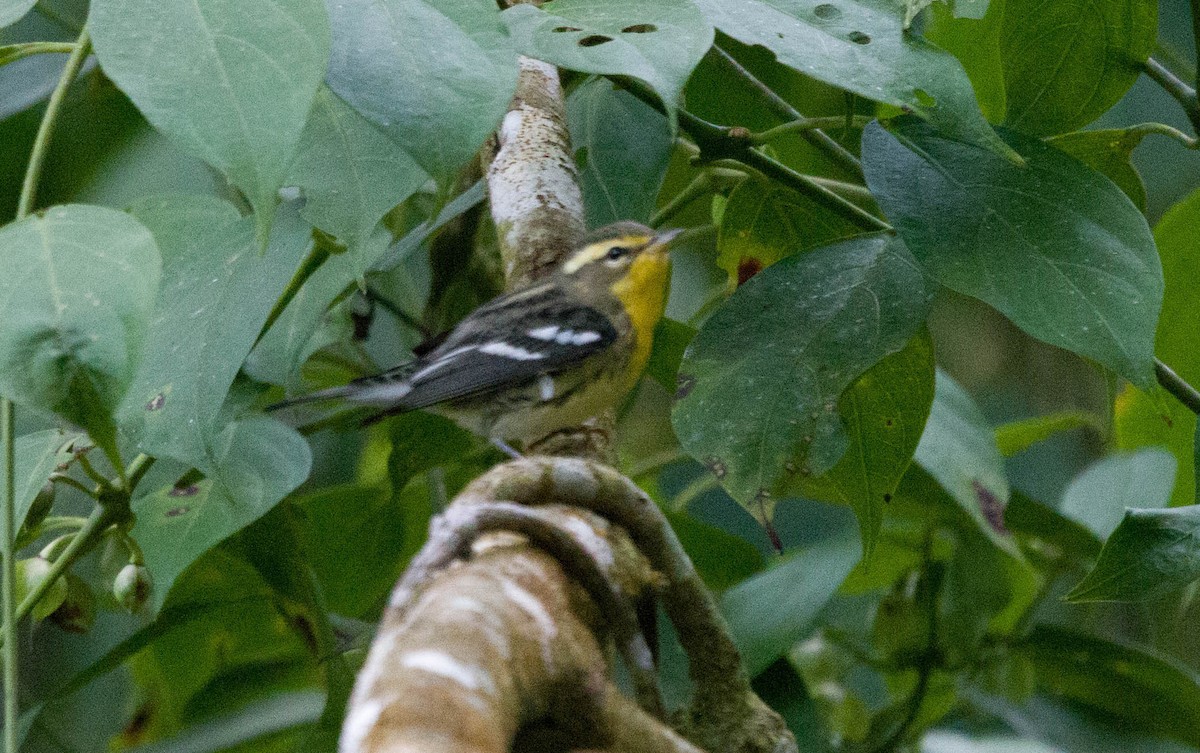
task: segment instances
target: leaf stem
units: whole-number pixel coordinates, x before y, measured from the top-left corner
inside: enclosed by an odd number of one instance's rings
[[[827,128],[834,128],[847,125],[851,127],[862,129],[873,119],[867,116],[853,115],[848,119],[843,116],[830,116],[803,118],[787,122],[758,133],[751,134],[750,138],[753,143],[758,144],[766,143],[788,133],[800,133]]]
[[[95,468],[87,457],[85,453],[81,452],[75,458],[86,475],[100,486],[100,492],[112,486],[108,478],[102,474]]]
[[[3,623],[0,633],[3,644],[4,731],[3,736],[5,753],[18,753],[17,729],[19,712],[18,693],[18,643],[16,639],[16,624],[22,613],[20,605],[15,605],[15,517],[15,414],[13,402],[4,397],[0,402],[0,442],[3,446],[4,468],[3,512],[0,534],[3,538],[3,559],[0,565],[0,607]],[[34,141],[18,201],[16,219],[20,220],[27,216],[34,204],[36,189],[55,122],[67,90],[78,74],[90,48],[90,41],[85,28],[79,36],[57,84],[50,97]],[[47,590],[54,580],[42,581]],[[26,610],[36,603],[36,598]]]
[[[712,182],[706,170],[696,176],[686,187],[653,215],[649,220],[649,226],[656,228],[712,189]]]
[[[75,51],[76,45],[70,42],[43,42],[20,43],[0,46],[0,66],[8,64],[27,57],[39,54],[64,53],[71,53]]]
[[[17,219],[23,218],[31,212],[35,203],[37,188],[57,118],[67,91],[78,75],[81,68],[91,49],[90,39],[86,27],[80,34],[68,59],[59,80],[48,101],[47,106],[34,140],[18,203]]]
[[[780,116],[789,121],[800,121],[807,120],[804,115],[743,66],[731,55],[719,46],[714,44],[714,49],[721,60],[734,72],[762,95],[769,106]],[[848,150],[818,127],[800,130],[800,135],[816,147],[824,152],[838,164],[859,178],[863,175],[860,161]]]
[[[314,241],[312,247],[269,313],[255,341],[255,346],[261,340],[281,315],[303,285],[325,262],[331,254],[330,243],[324,239],[323,234],[314,233]]]
[[[95,499],[99,497],[100,490],[95,488],[88,488],[85,484],[74,478],[63,474],[59,474],[52,477],[52,482],[63,484],[74,488]]]
[[[1196,90],[1188,85],[1154,58],[1150,56],[1144,65],[1144,70],[1150,78],[1157,83],[1180,104],[1196,132],[1200,135],[1200,103],[1197,99]]]
[[[125,492],[131,496],[144,476],[155,462],[155,458],[142,453],[135,457],[125,472]]]
[[[1154,364],[1156,377],[1159,384],[1194,413],[1200,415],[1200,391],[1191,385],[1160,359],[1155,358]]]
[[[1194,138],[1171,126],[1162,123],[1150,122],[1130,126],[1127,130],[1135,134],[1144,135],[1154,134],[1167,136],[1180,142],[1188,149],[1195,149],[1200,148],[1200,139]]]

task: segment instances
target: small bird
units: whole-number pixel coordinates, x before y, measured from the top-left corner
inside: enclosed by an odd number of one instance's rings
[[[518,455],[505,440],[532,442],[560,429],[576,425],[623,400],[636,383],[649,360],[654,329],[664,313],[669,279],[668,245],[680,231],[657,232],[636,222],[620,222],[595,230],[547,278],[494,299],[468,314],[437,346],[412,361],[370,377],[275,404],[269,410],[333,398],[382,410],[367,421],[426,407],[487,438],[510,455]]]

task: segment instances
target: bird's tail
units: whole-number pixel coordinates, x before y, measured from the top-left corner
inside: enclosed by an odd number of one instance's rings
[[[355,392],[353,385],[349,384],[343,386],[335,387],[299,396],[268,405],[265,410],[271,412],[300,405],[347,397]]]

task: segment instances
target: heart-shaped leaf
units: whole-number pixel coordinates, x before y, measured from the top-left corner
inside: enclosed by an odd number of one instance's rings
[[[233,380],[250,350],[273,305],[293,275],[311,242],[310,231],[292,203],[281,208],[264,253],[255,241],[254,217],[242,217],[231,204],[212,197],[176,197],[143,201],[132,210],[154,233],[163,253],[163,281],[139,369],[117,418],[143,451],[197,464],[207,457],[209,441],[222,428],[217,418]]]
[[[1144,217],[1122,192],[1107,179],[1063,153],[1036,140],[1009,131],[1003,135],[1028,161],[1020,167],[986,150],[949,139],[914,118],[898,121],[893,135],[874,122],[863,132],[864,171],[874,196],[922,265],[946,286],[989,303],[1034,337],[1093,359],[1143,387],[1153,384],[1153,339],[1163,292],[1163,278],[1155,245]]]
[[[246,3],[235,0],[105,0],[92,6],[88,21],[97,57],[106,74],[130,97],[149,122],[187,150],[217,168],[247,196],[256,211],[260,239],[265,239],[283,181],[329,59],[330,28],[322,0],[280,0]]]
[[[777,495],[798,478],[820,475],[836,465],[849,444],[838,410],[838,399],[844,390],[880,359],[901,349],[923,323],[931,298],[919,269],[898,237],[882,234],[856,238],[784,259],[748,281],[710,317],[689,345],[679,372],[679,391],[672,419],[682,446],[694,457],[704,462],[736,499],[761,520],[768,520]]]
[[[407,152],[425,171],[441,181],[449,177],[474,154],[503,117],[516,85],[517,67],[516,53],[495,3],[484,0],[379,0],[368,3],[342,3],[329,0],[334,41],[327,80],[333,91]]]
[[[152,234],[132,216],[111,209],[81,205],[60,206],[0,228],[0,256],[6,263],[0,278],[0,392],[20,403],[54,412],[84,427],[98,445],[116,459],[116,431],[112,416],[134,374],[160,278],[160,256]]]

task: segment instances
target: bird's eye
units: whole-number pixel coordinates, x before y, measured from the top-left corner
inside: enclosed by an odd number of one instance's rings
[[[629,253],[629,249],[618,246],[614,246],[607,251],[606,258],[607,260],[614,261],[620,259]]]

